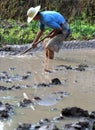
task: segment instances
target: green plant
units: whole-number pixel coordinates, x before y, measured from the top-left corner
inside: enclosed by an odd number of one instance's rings
[[[95,24],[93,24],[93,25],[84,20],[76,20],[74,21],[70,24],[70,25],[72,32],[71,36],[72,36],[73,39],[83,40],[84,39],[88,39],[86,40],[91,39],[95,37]]]
[[[27,23],[19,23],[13,20],[14,21],[10,20],[7,20],[9,21],[5,21],[1,23],[0,30],[0,44],[24,44],[31,43],[35,37],[36,34],[38,30],[38,23],[33,21],[33,22],[29,24]],[[95,24],[91,24],[86,20],[82,20],[81,18],[77,18],[70,23],[71,33],[70,39],[82,40],[86,39],[88,39],[86,40],[95,38]],[[44,35],[45,35],[51,31],[51,29],[50,28],[46,28],[45,33],[44,31]]]

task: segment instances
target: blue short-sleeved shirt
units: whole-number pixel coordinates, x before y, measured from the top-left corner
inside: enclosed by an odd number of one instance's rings
[[[60,24],[63,23],[67,22],[66,21],[64,17],[59,13],[54,11],[42,11],[44,12],[40,12],[40,15],[39,26],[41,30],[44,30],[45,26],[45,25],[53,29],[59,29],[60,28]]]

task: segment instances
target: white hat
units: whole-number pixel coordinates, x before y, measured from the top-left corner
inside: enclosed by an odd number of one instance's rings
[[[27,11],[28,19],[27,17],[27,22],[30,23],[39,11],[41,7],[40,5],[36,7],[34,7],[36,8],[32,7]]]

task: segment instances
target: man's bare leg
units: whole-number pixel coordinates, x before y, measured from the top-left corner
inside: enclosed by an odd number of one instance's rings
[[[44,66],[44,71],[47,72],[51,73],[52,72],[51,69],[51,64],[52,62],[51,61],[54,57],[54,52],[45,48],[44,47],[45,55],[44,62],[43,66],[44,64],[43,68]]]
[[[47,48],[45,48],[45,54],[48,59],[54,59],[54,51],[51,50]]]

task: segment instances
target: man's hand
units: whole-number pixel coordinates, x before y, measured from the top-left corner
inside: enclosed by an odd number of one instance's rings
[[[37,46],[37,44],[33,43],[32,46],[32,48],[36,48]]]

